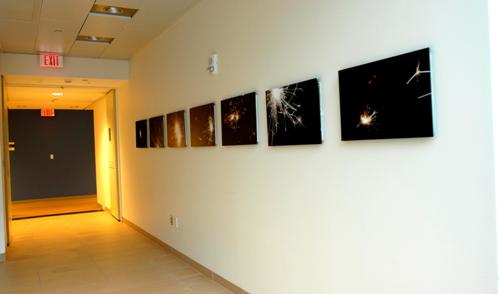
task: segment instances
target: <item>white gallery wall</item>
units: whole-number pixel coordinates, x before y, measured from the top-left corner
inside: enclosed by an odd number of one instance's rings
[[[1,172],[2,171],[0,178],[0,184],[2,185],[2,189],[0,189],[0,256],[5,254],[6,250],[6,246],[7,230],[6,226],[5,207],[5,193],[3,184],[4,180],[4,174],[5,170],[2,162]],[[1,77],[3,72],[2,63],[2,59],[0,54],[0,75]],[[3,154],[3,149],[4,147],[3,140],[0,144],[0,154]],[[0,84],[0,99],[3,99],[3,88]],[[0,113],[0,122],[3,122],[3,118],[4,110],[2,109]],[[3,127],[0,127],[0,131],[2,132],[2,139],[3,137]],[[1,157],[3,163],[3,155],[0,155],[0,159]],[[0,261],[3,259],[0,257]]]
[[[406,0],[363,1],[359,0],[203,0],[130,60],[130,84],[125,93],[119,93],[121,176],[124,217],[229,280],[252,293],[306,293],[393,294],[496,293],[496,255],[493,147],[488,32],[488,1]],[[338,70],[419,49],[430,46],[432,53],[435,138],[341,142],[340,137]],[[227,98],[258,90],[259,145],[253,146],[145,150],[135,148],[135,121]],[[324,144],[312,146],[267,147],[264,93],[266,89],[312,78],[319,77],[322,84]],[[212,76],[207,73],[208,59],[213,51],[220,55],[220,75]],[[178,230],[169,225],[169,215],[178,216],[180,225]]]
[[[104,209],[110,209],[111,204],[110,197],[109,168],[109,139],[107,119],[107,113],[106,100],[112,94],[108,93],[107,95],[93,103],[89,108],[93,111],[94,129],[95,154],[96,160],[96,179],[97,201]]]
[[[43,68],[39,66],[39,56],[26,54],[4,53],[0,55],[2,61],[4,74],[22,76],[33,76],[56,77],[103,79],[128,80],[128,60],[123,60],[100,59],[94,58],[64,57],[64,68],[59,69],[47,68]]]
[[[499,192],[500,184],[500,155],[498,151],[500,148],[500,120],[498,116],[500,113],[500,85],[498,82],[500,78],[500,28],[499,30],[500,22],[500,3],[495,0],[489,0],[489,22],[490,44],[491,72],[493,109],[494,135],[495,157],[495,168],[496,200],[496,210],[500,211],[500,190]],[[497,213],[497,271],[500,263],[500,256],[498,252],[500,252],[500,244],[498,239],[500,226],[500,217]]]

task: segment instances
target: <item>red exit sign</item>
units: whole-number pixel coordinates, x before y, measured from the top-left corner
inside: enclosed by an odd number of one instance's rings
[[[56,110],[47,108],[45,109],[41,109],[41,116],[44,117],[55,117],[55,111]]]
[[[41,67],[50,68],[63,68],[63,56],[58,54],[54,54],[42,53],[39,56],[40,65]]]

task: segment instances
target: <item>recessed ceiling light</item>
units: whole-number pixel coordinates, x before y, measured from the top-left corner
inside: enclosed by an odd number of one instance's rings
[[[122,12],[122,9],[118,7],[112,6],[109,7],[105,10],[112,14],[118,14]]]
[[[106,15],[111,16],[116,16],[128,18],[132,18],[136,13],[138,9],[127,8],[114,6],[102,5],[98,4],[94,4],[90,12],[90,14]]]
[[[65,95],[61,92],[52,92],[51,95],[54,96],[62,96]]]
[[[82,35],[78,35],[76,41],[87,42],[93,43],[110,44],[115,39],[110,37],[91,36]]]

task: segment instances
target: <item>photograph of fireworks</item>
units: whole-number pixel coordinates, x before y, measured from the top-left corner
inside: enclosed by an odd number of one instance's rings
[[[431,84],[430,49],[426,48],[421,50],[343,70],[339,71],[339,78],[342,140],[388,139],[393,138],[433,137],[432,97]]]
[[[148,147],[147,140],[147,128],[148,130],[147,120],[139,120],[141,121],[136,121],[136,148],[146,148]]]
[[[237,145],[244,145],[257,144],[257,132],[256,109],[256,92],[224,100],[221,101],[221,105],[222,145],[226,146]]]
[[[167,114],[167,139],[168,147],[172,147],[176,148],[185,147],[187,146],[186,141],[185,117],[185,110]]]
[[[191,146],[196,147],[212,146],[216,146],[215,122],[215,118],[214,103],[209,104],[193,108],[190,109],[190,130]]]
[[[267,126],[268,128],[268,142],[269,146],[293,145],[314,144],[322,144],[321,116],[319,80],[315,79],[310,80],[287,86],[266,91]]]
[[[155,117],[149,119],[149,125],[150,147],[152,148],[164,148],[165,146],[165,131],[164,127],[165,123],[165,116],[161,115],[163,116],[159,116]]]

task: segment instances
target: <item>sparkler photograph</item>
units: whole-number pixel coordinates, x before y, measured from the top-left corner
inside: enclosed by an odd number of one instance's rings
[[[150,147],[153,148],[164,148],[165,146],[165,116],[161,116],[154,117],[149,119],[150,139]]]
[[[267,126],[268,128],[268,142],[269,146],[295,145],[312,144],[322,144],[321,116],[319,80],[315,79],[310,80],[266,91]]]
[[[168,147],[176,148],[187,147],[186,139],[185,118],[185,110],[167,114],[167,141]]]
[[[139,120],[141,121],[136,121],[136,147],[139,148],[146,148],[148,147],[147,140],[147,131],[148,129],[147,120]]]
[[[256,109],[256,92],[224,100],[221,101],[222,145],[226,146],[239,145],[244,145],[257,144],[257,132]]]
[[[342,140],[390,139],[397,138],[432,137],[433,130],[430,48],[420,50],[339,71],[339,79]]]
[[[209,104],[193,108],[190,109],[190,120],[191,146],[195,147],[216,146],[215,122],[215,118],[214,103]]]
[[[366,109],[361,113],[358,125],[357,124],[358,129],[360,127],[364,127],[369,128],[374,126],[375,125],[376,125],[377,112],[376,110],[372,110],[369,106],[366,106]]]

